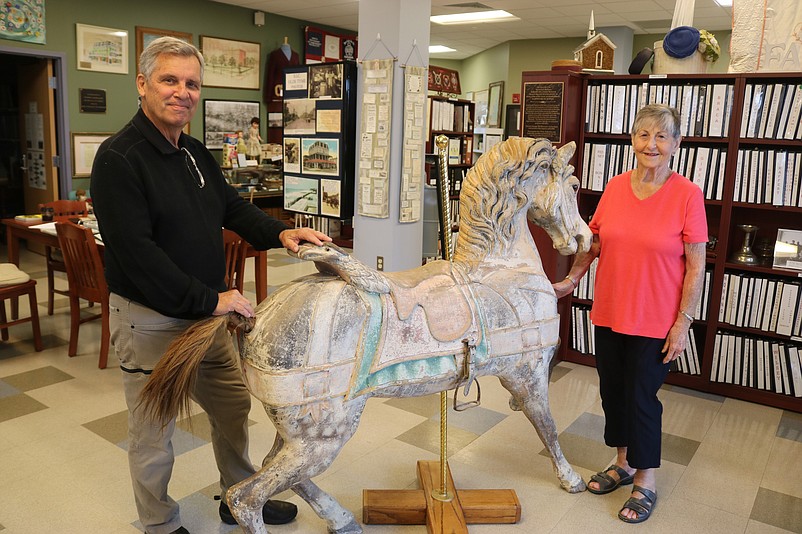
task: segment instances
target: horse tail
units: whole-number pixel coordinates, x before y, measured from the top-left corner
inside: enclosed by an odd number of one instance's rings
[[[214,341],[217,330],[224,325],[230,325],[235,328],[241,326],[246,319],[238,314],[230,313],[218,316],[214,316],[198,321],[172,341],[158,362],[140,394],[137,407],[143,409],[145,417],[151,420],[160,422],[164,425],[179,415],[188,415],[190,411],[190,395],[194,388],[198,369],[207,351]]]

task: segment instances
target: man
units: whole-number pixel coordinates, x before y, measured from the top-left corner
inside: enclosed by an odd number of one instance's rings
[[[226,183],[215,158],[199,141],[181,132],[198,108],[203,72],[203,57],[193,45],[168,36],[153,41],[142,53],[136,83],[142,107],[129,123],[100,147],[93,166],[92,191],[94,206],[105,245],[105,270],[110,290],[111,340],[121,364],[125,395],[129,413],[129,463],[137,508],[142,525],[149,534],[184,533],[177,503],[166,493],[175,459],[171,442],[176,420],[163,425],[144,419],[137,407],[139,392],[170,341],[199,318],[235,311],[250,318],[255,313],[250,302],[236,290],[226,291],[222,226],[236,231],[258,249],[283,246],[295,252],[302,240],[318,244],[331,239],[310,229],[290,229],[244,200]],[[222,492],[255,472],[248,456],[247,418],[250,408],[250,396],[243,383],[230,335],[221,330],[200,369],[192,397],[208,414]],[[262,512],[266,523],[279,524],[291,521],[298,512],[294,504],[269,500]],[[224,501],[220,502],[220,519],[229,524],[237,523]]]

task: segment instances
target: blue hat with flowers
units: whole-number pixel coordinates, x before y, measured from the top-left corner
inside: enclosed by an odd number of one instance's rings
[[[670,56],[676,58],[683,58],[691,56],[697,50],[700,40],[700,32],[696,28],[688,26],[679,26],[669,31],[666,35],[663,41],[663,50]]]

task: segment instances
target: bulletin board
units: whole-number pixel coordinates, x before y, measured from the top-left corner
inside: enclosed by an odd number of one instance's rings
[[[338,62],[286,67],[284,71],[283,127],[284,209],[293,212],[345,220],[353,216],[354,204],[356,66],[354,62]]]

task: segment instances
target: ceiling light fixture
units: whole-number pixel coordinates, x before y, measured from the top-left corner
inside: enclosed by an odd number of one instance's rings
[[[443,45],[430,45],[429,48],[429,54],[440,53],[453,52],[457,50]]]
[[[714,0],[714,2],[718,5],[722,7],[732,7],[733,1],[734,0]]]
[[[431,16],[430,21],[437,24],[458,24],[475,23],[494,22],[520,20],[519,18],[503,10],[494,10],[492,11],[484,11]]]

